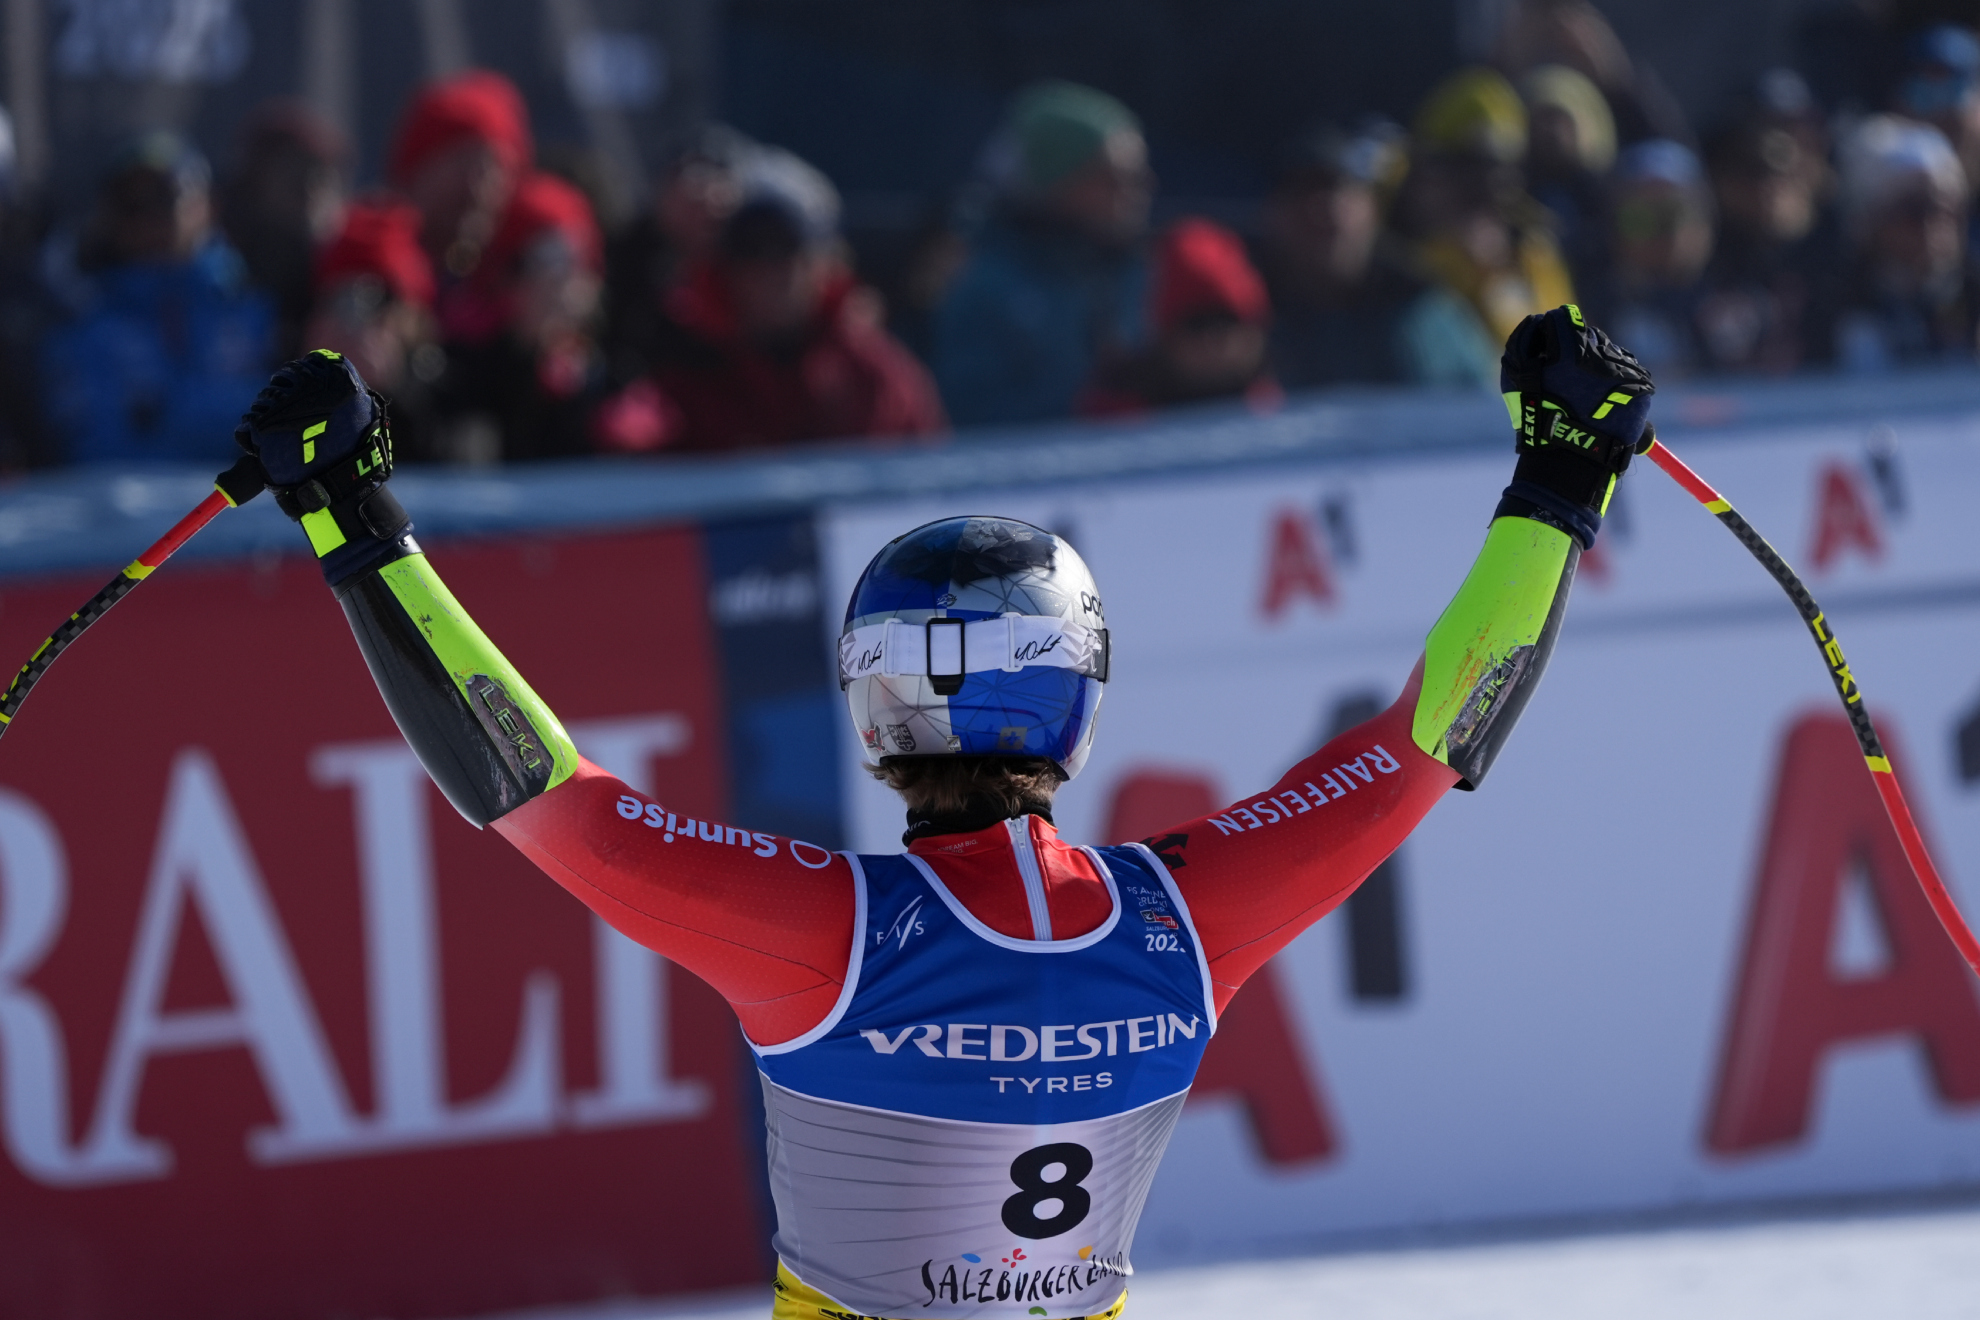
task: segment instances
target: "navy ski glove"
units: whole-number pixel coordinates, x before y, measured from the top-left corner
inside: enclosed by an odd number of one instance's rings
[[[1501,365],[1501,387],[1515,431],[1518,459],[1513,480],[1495,516],[1522,515],[1559,527],[1588,548],[1594,540],[1618,476],[1626,470],[1632,456],[1647,447],[1650,398],[1655,388],[1649,374],[1629,351],[1586,322],[1578,306],[1567,305],[1527,318],[1510,334]]]
[[[277,369],[238,426],[234,436],[240,447],[259,458],[280,508],[304,527],[330,585],[338,586],[377,564],[417,549],[410,540],[411,519],[385,485],[394,465],[386,401],[367,387],[349,359],[328,350],[316,350]]]

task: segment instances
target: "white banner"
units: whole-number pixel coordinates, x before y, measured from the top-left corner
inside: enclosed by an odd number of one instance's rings
[[[1484,790],[1444,800],[1398,854],[1399,921],[1387,944],[1402,994],[1358,993],[1343,910],[1303,936],[1272,965],[1292,1041],[1282,1075],[1316,1102],[1326,1135],[1274,1144],[1260,1107],[1212,1097],[1185,1116],[1142,1223],[1143,1261],[1224,1255],[1402,1226],[1664,1210],[1685,1205],[1980,1183],[1980,986],[1947,970],[1948,944],[1918,938],[1917,906],[1873,828],[1859,826],[1868,777],[1834,741],[1839,708],[1822,661],[1780,590],[1721,527],[1649,463],[1638,464],[1581,574],[1552,667]],[[958,513],[1005,513],[1068,535],[1096,574],[1106,605],[1115,658],[1094,755],[1057,815],[1068,838],[1101,843],[1131,790],[1237,800],[1318,746],[1357,699],[1393,700],[1436,616],[1466,573],[1512,465],[1509,452],[1271,468],[829,509],[821,521],[828,600],[841,600],[884,541],[921,522]],[[1671,439],[1802,572],[1837,628],[1956,896],[1980,920],[1980,418]],[[863,774],[849,725],[842,728],[850,839],[862,851],[897,850],[900,804]],[[1970,720],[1972,750],[1963,779],[1958,734]]]

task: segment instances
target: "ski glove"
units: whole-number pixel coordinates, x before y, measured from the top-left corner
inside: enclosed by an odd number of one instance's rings
[[[369,389],[347,357],[318,349],[277,369],[234,432],[237,444],[260,460],[279,507],[304,527],[330,585],[338,586],[409,546],[410,517],[385,485],[394,463],[385,399]]]
[[[1588,548],[1597,534],[1617,477],[1626,470],[1632,456],[1647,447],[1650,398],[1655,388],[1649,374],[1631,353],[1584,319],[1579,308],[1570,304],[1526,318],[1509,336],[1501,365],[1501,387],[1514,428],[1518,456],[1513,483],[1507,488],[1497,517],[1515,513],[1557,526]]]

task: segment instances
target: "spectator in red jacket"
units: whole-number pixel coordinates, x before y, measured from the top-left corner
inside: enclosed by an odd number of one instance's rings
[[[837,190],[816,170],[787,152],[766,149],[743,169],[741,203],[725,224],[718,252],[697,265],[667,300],[671,344],[655,371],[670,412],[666,431],[653,446],[692,450],[739,450],[834,438],[927,436],[945,430],[946,422],[932,381],[918,362],[884,330],[877,298],[855,280],[840,254]]]
[[[440,411],[448,420],[444,456],[456,462],[511,461],[577,456],[594,450],[593,414],[607,398],[606,367],[598,342],[603,241],[588,201],[575,187],[545,172],[522,177],[473,273],[442,295],[441,318],[446,365],[437,387]]]
[[[374,200],[349,206],[338,234],[319,252],[315,264],[315,294],[302,335],[309,348],[330,348],[349,356],[368,382],[389,400],[395,443],[402,458],[427,458],[433,445],[434,386],[446,367],[433,314],[435,282],[430,263],[419,242],[421,216],[413,206],[389,200]]]
[[[436,287],[431,268],[418,241],[421,220],[418,211],[402,202],[374,201],[351,205],[340,229],[315,258],[315,294],[303,337],[311,348],[331,348],[352,358],[366,380],[388,397],[398,390],[412,369],[409,360],[417,346],[432,340],[431,311]]]
[[[594,449],[593,416],[606,399],[606,365],[597,344],[602,270],[602,240],[589,201],[573,186],[536,168],[526,105],[512,82],[494,72],[472,71],[422,89],[403,117],[390,159],[390,176],[421,214],[419,239],[436,276],[435,308],[444,363],[432,380],[435,420],[425,457],[468,464],[581,455]],[[634,434],[650,436],[655,430],[650,407]]]
[[[477,268],[521,179],[533,168],[534,150],[526,106],[514,84],[499,74],[478,69],[424,87],[406,109],[390,154],[389,178],[422,215],[421,241],[443,282],[468,276]]]
[[[1190,218],[1179,221],[1162,236],[1158,246],[1150,312],[1155,338],[1147,350],[1104,368],[1083,395],[1078,409],[1087,416],[1120,416],[1188,403],[1241,399],[1258,408],[1272,408],[1283,396],[1267,365],[1267,333],[1271,314],[1265,285],[1236,234],[1206,219]]]

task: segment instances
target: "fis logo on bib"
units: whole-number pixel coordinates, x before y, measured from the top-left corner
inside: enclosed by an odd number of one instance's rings
[[[874,931],[875,948],[891,943],[897,947],[905,946],[912,936],[924,933],[925,928],[920,916],[925,898],[919,896],[888,926]]]

